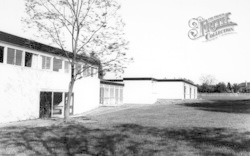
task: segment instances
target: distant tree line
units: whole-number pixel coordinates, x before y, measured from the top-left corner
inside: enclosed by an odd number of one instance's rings
[[[214,85],[203,83],[202,85],[198,85],[198,92],[205,93],[232,93],[245,92],[245,90],[241,90],[240,87],[241,89],[240,85],[235,83],[232,86],[230,82],[227,83],[227,86],[224,82],[220,82]]]
[[[237,84],[237,83],[232,84],[229,82],[226,84],[223,82],[216,83],[216,79],[211,75],[205,75],[201,76],[200,80],[202,84],[200,85],[198,85],[198,92],[203,93],[232,93],[247,92],[247,90],[243,88],[241,84]]]

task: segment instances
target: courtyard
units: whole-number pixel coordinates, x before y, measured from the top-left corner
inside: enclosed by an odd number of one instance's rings
[[[91,112],[72,118],[66,123],[61,119],[41,119],[18,122],[0,125],[0,155],[99,155],[109,156],[118,155],[135,155],[148,156],[155,155],[159,156],[172,155],[182,155],[186,156],[199,155],[250,155],[250,100],[228,100],[174,101],[162,101],[152,105],[125,105],[118,107],[102,107]]]

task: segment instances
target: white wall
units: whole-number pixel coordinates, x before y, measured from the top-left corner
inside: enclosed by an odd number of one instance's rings
[[[7,122],[30,119],[39,118],[40,96],[40,92],[44,91],[67,92],[70,79],[70,74],[68,73],[49,71],[27,67],[23,67],[14,65],[10,65],[5,63],[0,63],[0,123]],[[89,77],[78,80],[75,84],[74,92],[75,96],[74,107],[74,114],[78,113],[82,113],[91,109],[95,108],[99,106],[99,88],[100,82],[97,76],[93,77],[95,78]],[[4,46],[6,51],[8,45],[0,42],[0,46]],[[38,53],[37,51],[28,50],[27,51],[31,52]],[[19,47],[13,47],[17,49],[26,50]],[[6,52],[5,55],[6,58]]]
[[[39,110],[40,100],[39,102],[40,91],[62,91],[66,93],[69,80],[68,76],[66,74],[50,72],[51,71],[43,71],[17,66],[12,65],[0,64],[0,74],[1,72],[0,81],[0,102],[1,106],[0,113],[0,122],[5,122],[37,118],[39,117]]]
[[[186,86],[186,90],[185,99],[197,99],[197,87],[186,83],[184,83],[184,86]]]
[[[173,82],[163,81],[159,81],[161,82],[157,82],[157,98],[160,99],[183,99],[184,97],[184,87],[183,82]]]
[[[184,99],[184,86],[186,86],[186,90],[185,99],[196,99],[197,97],[197,87],[194,86],[184,82],[179,81],[173,82],[175,81],[161,81],[141,80],[124,80],[125,87],[124,88],[124,103],[137,104],[151,104],[155,103],[158,99]],[[191,94],[190,91],[190,87],[191,89]]]
[[[87,77],[80,80],[76,81],[74,89],[75,98],[74,109],[74,114],[77,114],[85,112],[98,107],[99,106],[100,90],[100,80],[96,77],[97,78]]]
[[[124,90],[124,103],[137,104],[153,104],[155,101],[156,103],[156,97],[154,93],[153,92],[153,84],[151,80],[124,80],[124,85],[125,83]]]

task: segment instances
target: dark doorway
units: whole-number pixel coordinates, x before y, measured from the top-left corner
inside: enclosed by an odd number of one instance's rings
[[[40,92],[40,112],[39,117],[42,118],[50,118],[51,116],[52,99],[52,92]]]

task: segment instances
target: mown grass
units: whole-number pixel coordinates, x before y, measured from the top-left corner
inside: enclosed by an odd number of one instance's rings
[[[201,110],[210,111],[218,112],[231,113],[239,113],[250,114],[250,100],[237,100],[233,99],[235,100],[219,100],[207,101],[200,103],[201,102],[193,103],[188,103],[184,104],[185,106],[194,107]]]
[[[164,156],[169,155],[185,155],[189,156],[198,155],[250,155],[250,130],[247,124],[250,124],[250,114],[239,112],[212,111],[208,109],[199,109],[196,102],[195,106],[186,103],[178,105],[148,105],[138,108],[133,108],[106,114],[88,116],[91,122],[86,122],[88,118],[84,117],[80,117],[73,119],[66,123],[59,120],[56,122],[53,120],[35,120],[28,124],[19,123],[15,125],[0,128],[0,155],[105,155],[111,156],[124,155],[135,155],[143,156],[160,155]],[[208,102],[201,107],[210,107]],[[216,101],[209,103],[215,105]],[[219,102],[218,108],[222,107]],[[245,104],[249,102],[244,100]]]

